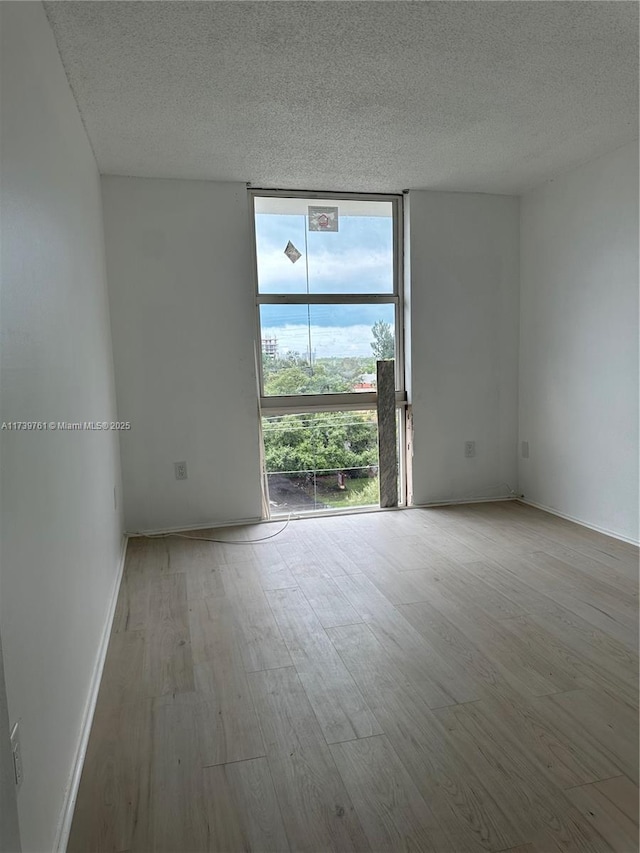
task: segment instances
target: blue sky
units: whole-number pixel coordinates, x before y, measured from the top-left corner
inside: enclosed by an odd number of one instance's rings
[[[307,243],[305,248],[306,217],[302,215],[256,214],[256,235],[259,293],[391,293],[393,288],[393,245],[391,217],[340,216],[338,232],[306,232]],[[317,357],[330,356],[371,356],[371,326],[380,319],[393,324],[393,305],[315,305],[310,308],[310,318],[306,306],[292,306],[262,305],[261,310],[263,337],[274,336],[278,338],[279,350],[283,355],[287,350],[307,352],[311,330],[311,347]],[[290,240],[303,256],[293,264],[283,251]]]

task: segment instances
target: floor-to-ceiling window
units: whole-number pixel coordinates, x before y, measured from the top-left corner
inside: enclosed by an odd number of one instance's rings
[[[378,505],[378,469],[376,361],[394,359],[398,413],[398,465],[401,501],[404,493],[402,456],[404,420],[403,325],[400,285],[401,208],[399,196],[367,196],[253,191],[258,325],[260,397],[267,487],[271,514],[353,508]]]

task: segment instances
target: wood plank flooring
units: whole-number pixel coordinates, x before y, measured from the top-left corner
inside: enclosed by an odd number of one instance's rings
[[[175,538],[131,539],[68,846],[69,853],[259,853],[343,851],[463,853],[638,853],[638,549],[514,501],[454,507],[295,520],[277,537],[256,545],[250,542],[279,528],[256,525],[192,533],[227,540],[225,544]]]

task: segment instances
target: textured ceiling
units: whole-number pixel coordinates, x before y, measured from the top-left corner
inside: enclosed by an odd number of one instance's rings
[[[408,187],[506,193],[515,193],[638,136],[638,5],[634,2],[294,2],[79,2],[45,3],[67,73],[103,174],[249,181],[257,186],[364,191],[397,191]]]

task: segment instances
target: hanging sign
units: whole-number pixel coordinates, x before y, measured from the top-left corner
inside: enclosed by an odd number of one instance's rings
[[[292,243],[290,240],[285,248],[284,253],[289,259],[293,264],[301,257],[301,254]]]
[[[309,231],[321,231],[338,232],[338,207],[330,207],[308,206],[308,213]]]

